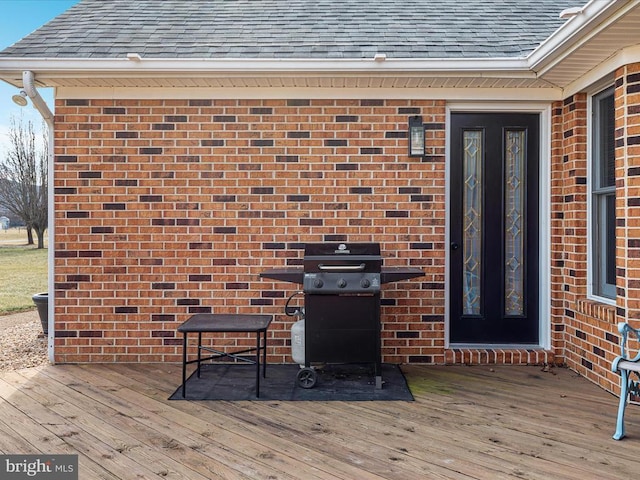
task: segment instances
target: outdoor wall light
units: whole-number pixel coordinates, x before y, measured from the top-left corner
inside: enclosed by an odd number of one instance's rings
[[[27,95],[25,91],[22,89],[19,93],[12,96],[12,99],[14,103],[22,107],[27,106],[28,102],[27,101]]]
[[[411,116],[409,120],[408,139],[409,137],[409,157],[421,157],[425,155],[425,134],[422,116]]]

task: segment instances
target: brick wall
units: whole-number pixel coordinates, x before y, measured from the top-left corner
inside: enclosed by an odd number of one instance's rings
[[[585,95],[579,94],[565,100],[563,105],[554,105],[554,125],[562,125],[562,140],[555,134],[553,149],[552,274],[553,320],[556,349],[563,345],[567,365],[609,391],[618,392],[619,377],[610,371],[612,360],[619,354],[617,322],[628,320],[637,327],[640,326],[640,260],[640,201],[640,170],[636,167],[640,163],[640,64],[620,68],[615,75],[616,147],[617,284],[617,305],[613,306],[587,299],[587,196],[586,179],[589,174],[586,162],[588,146],[586,136],[587,112]]]
[[[270,331],[270,362],[290,361],[288,339],[292,319],[282,315],[285,299],[297,286],[258,278],[261,270],[300,264],[304,242],[343,241],[380,241],[386,265],[423,267],[425,277],[390,285],[383,292],[383,354],[386,362],[444,362],[445,103],[441,101],[245,100],[239,101],[183,100],[57,100],[56,107],[55,196],[56,362],[126,362],[179,361],[181,339],[176,334],[176,326],[194,312],[267,313],[277,315]],[[424,158],[408,158],[406,133],[408,116],[423,115],[429,148]],[[230,345],[250,345],[251,338],[234,336],[223,340]]]
[[[552,105],[551,136],[551,172],[550,179],[551,209],[550,216],[551,238],[550,266],[551,278],[551,303],[550,307],[551,341],[552,348],[556,351],[558,356],[556,360],[559,364],[564,363],[564,350],[566,346],[565,323],[565,290],[570,287],[565,285],[564,278],[565,272],[564,268],[565,254],[563,243],[564,239],[565,209],[564,202],[565,166],[569,159],[564,154],[566,140],[564,135],[565,119],[565,111],[570,109],[562,102],[557,102]]]
[[[552,171],[552,291],[553,339],[556,345],[562,347],[567,364],[575,368],[580,366],[580,354],[575,352],[575,346],[579,340],[576,331],[576,302],[586,296],[587,290],[587,238],[586,234],[587,218],[587,98],[585,94],[577,94],[554,106],[554,119]]]
[[[343,241],[380,241],[386,266],[418,266],[426,272],[424,277],[387,286],[383,292],[383,353],[385,361],[439,363],[564,363],[609,390],[616,391],[617,376],[609,371],[612,358],[618,354],[616,321],[640,322],[640,179],[640,65],[630,65],[616,72],[618,308],[587,299],[587,95],[578,94],[552,105],[551,144],[551,352],[531,350],[444,349],[445,235],[445,101],[319,100],[57,100],[56,108],[55,196],[56,200],[56,362],[122,361],[179,361],[181,339],[174,332],[178,324],[195,312],[266,313],[276,315],[270,335],[269,361],[290,362],[289,331],[293,319],[282,315],[284,302],[297,286],[258,278],[261,270],[301,264],[304,242]],[[429,150],[424,158],[407,157],[407,119],[413,115],[423,115]],[[251,345],[252,338],[234,336],[223,340],[230,345]]]
[[[617,302],[616,317],[617,322],[628,321],[634,328],[640,328],[640,62],[620,68],[616,76],[616,209],[618,225],[616,230],[617,242]],[[632,348],[638,349],[638,342],[630,342]],[[613,383],[618,380],[617,376],[613,376]],[[618,354],[618,347],[614,353]]]
[[[636,328],[640,328],[640,63],[620,68],[616,80],[616,175],[617,179],[616,190],[616,210],[619,221],[617,232],[617,255],[624,260],[618,266],[618,317],[621,321],[626,318]]]

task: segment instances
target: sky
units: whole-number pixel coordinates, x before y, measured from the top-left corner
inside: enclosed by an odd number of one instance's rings
[[[80,0],[0,0],[0,50],[3,50],[46,23],[78,2]],[[36,129],[40,128],[42,120],[40,115],[30,102],[27,107],[19,107],[12,102],[11,97],[20,90],[0,80],[0,155],[4,156],[8,143],[8,131],[12,115],[18,118],[22,117],[23,121],[32,121]],[[41,95],[51,110],[54,111],[52,89],[39,89]]]

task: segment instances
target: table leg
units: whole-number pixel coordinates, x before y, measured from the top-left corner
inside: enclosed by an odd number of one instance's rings
[[[267,338],[267,332],[265,329],[264,334],[263,353],[263,378],[266,378],[266,367],[267,363],[266,358]]]
[[[200,378],[201,355],[201,345],[202,333],[198,331],[198,337],[197,358],[197,378]]]
[[[260,331],[256,332],[256,397],[258,398],[259,396],[260,378],[260,345],[261,341],[260,336]]]
[[[183,334],[183,354],[182,377],[182,397],[185,398],[186,392],[186,382],[187,348],[187,334],[185,331]]]

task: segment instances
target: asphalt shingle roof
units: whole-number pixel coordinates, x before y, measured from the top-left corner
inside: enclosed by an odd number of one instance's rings
[[[66,12],[2,52],[0,56],[52,58],[121,58],[132,51],[146,58],[370,58],[377,53],[384,53],[390,58],[493,58],[526,56],[565,22],[557,16],[565,8],[582,4],[584,0],[249,0],[83,0]]]

